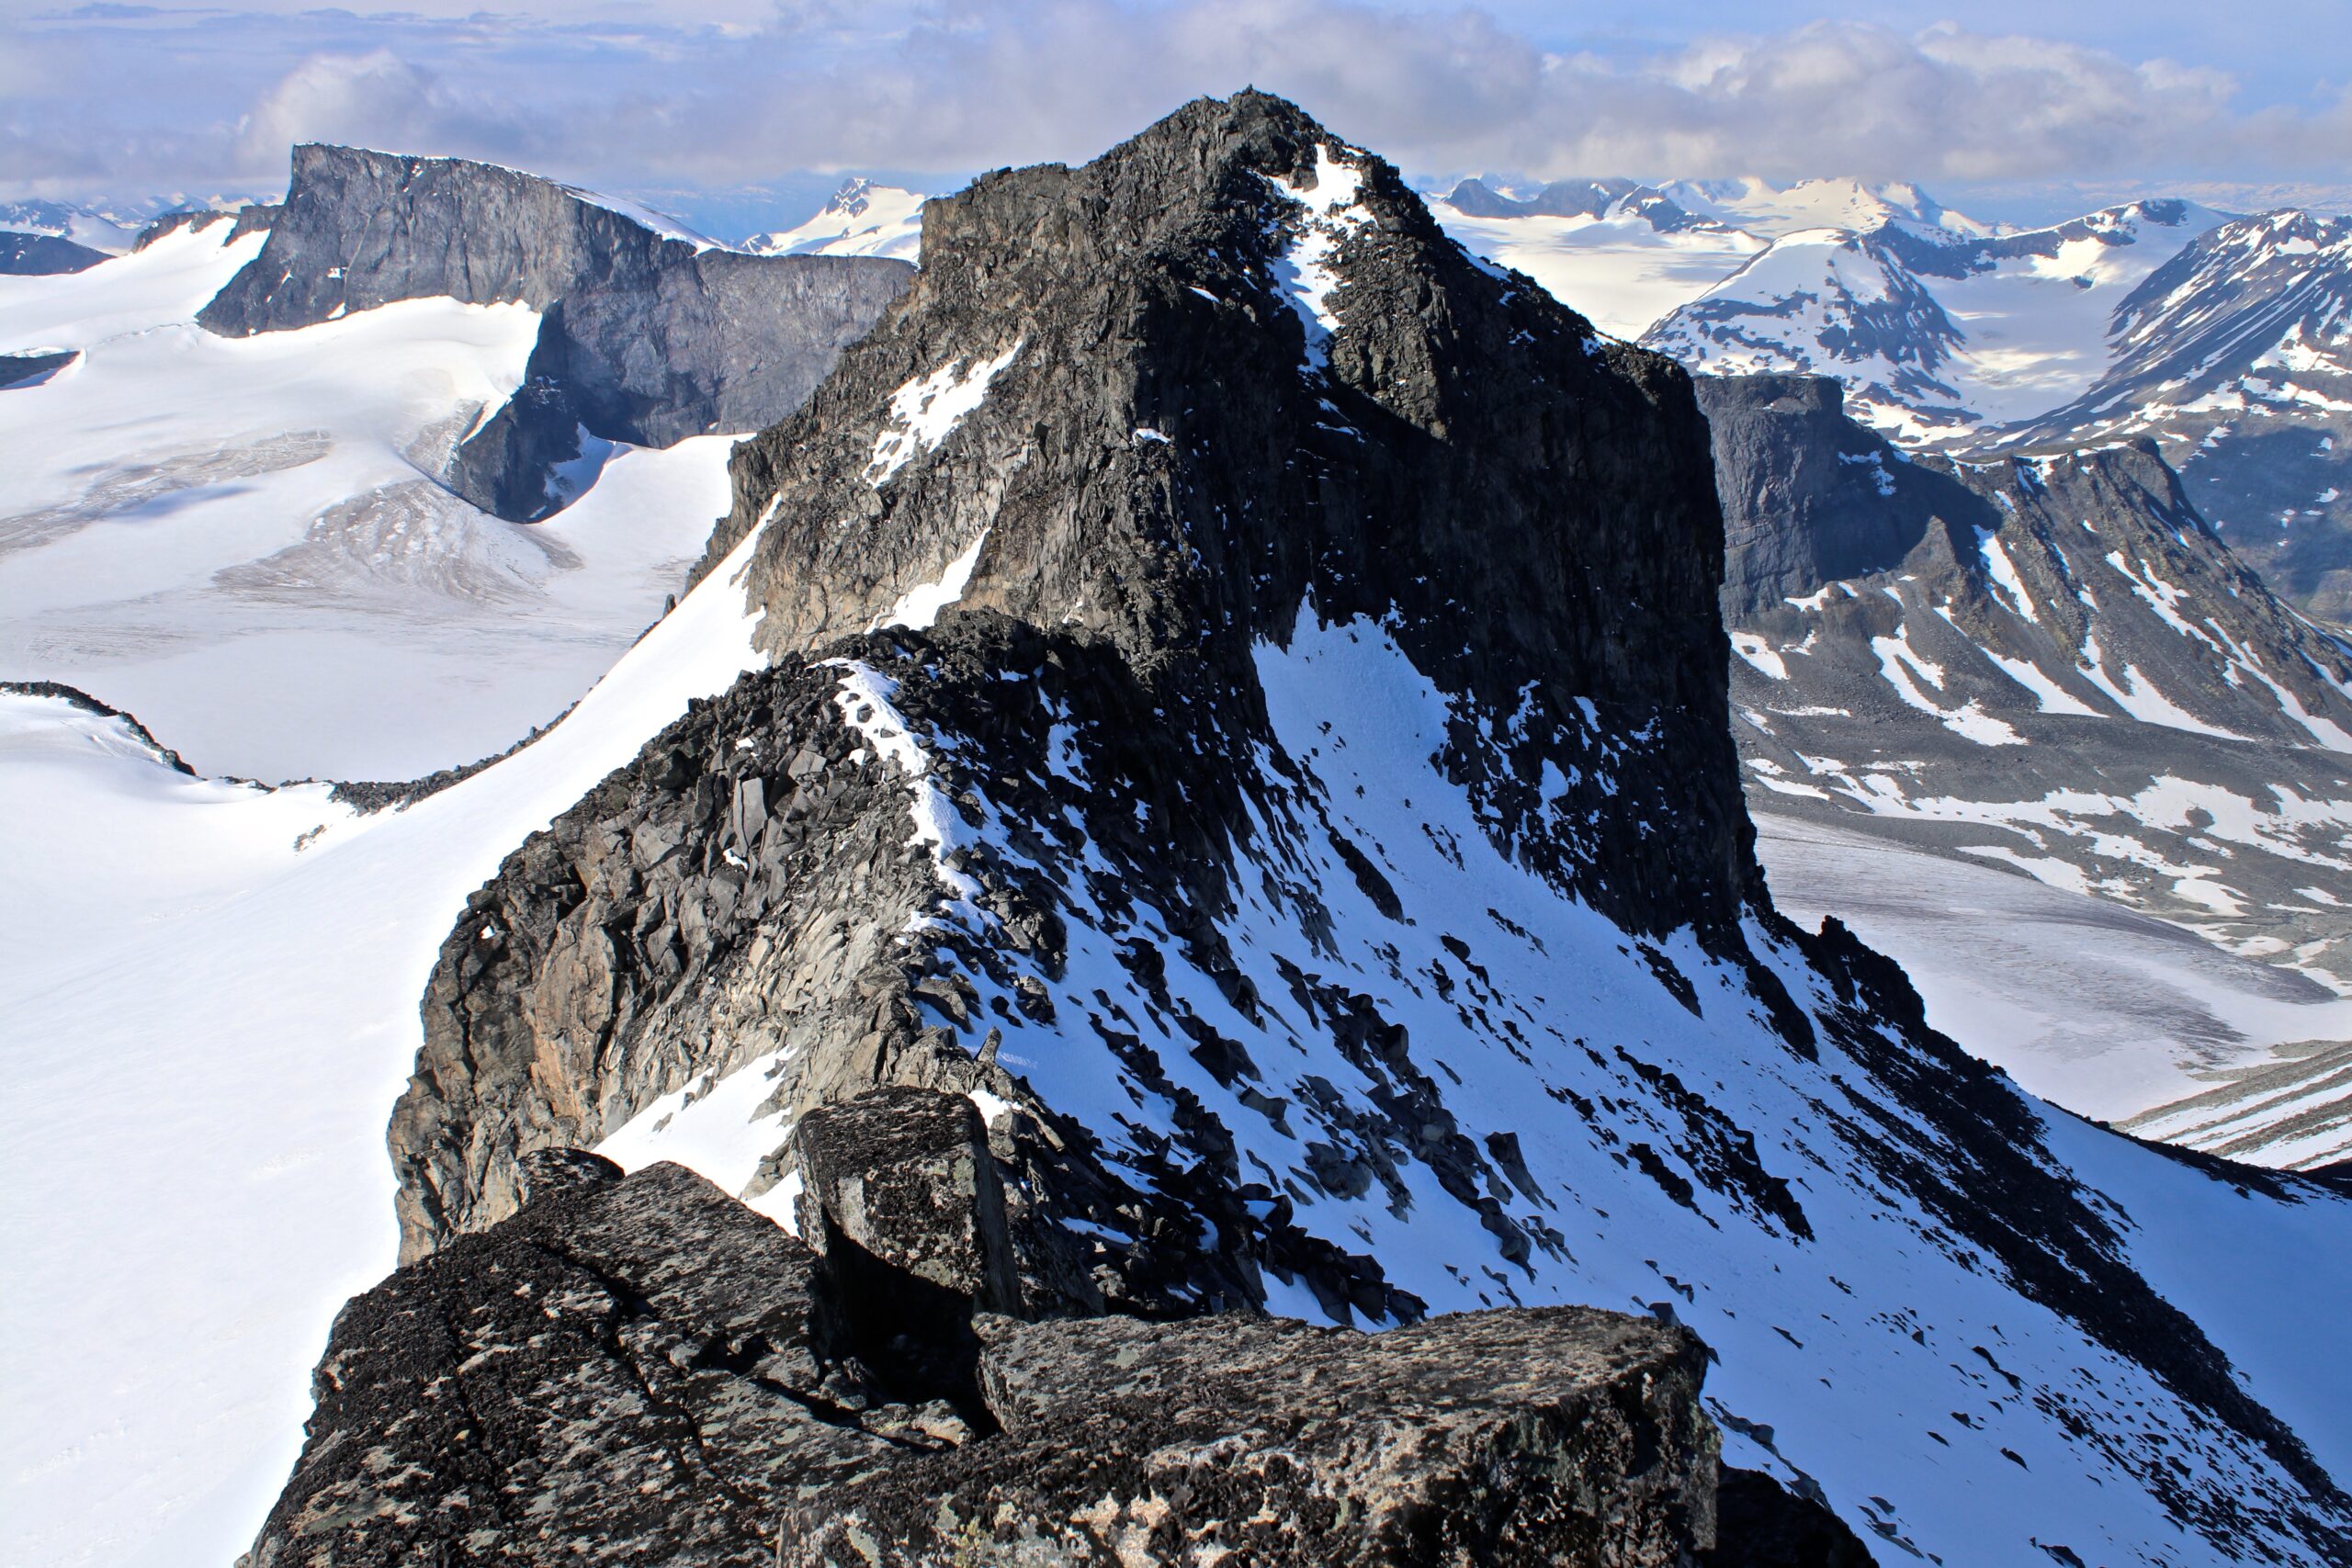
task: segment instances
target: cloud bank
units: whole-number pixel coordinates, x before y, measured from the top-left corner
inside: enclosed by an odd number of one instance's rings
[[[1559,50],[1478,9],[1425,10],[1346,0],[1061,0],[861,5],[790,0],[761,14],[632,21],[540,16],[150,11],[119,6],[30,17],[0,32],[0,186],[274,185],[293,141],[323,140],[498,159],[612,186],[720,187],[775,179],[782,171],[885,170],[949,178],[997,164],[1085,157],[1191,96],[1253,85],[1295,97],[1336,129],[1418,170],[1792,177],[1827,174],[1950,184],[2340,181],[2352,163],[2352,91],[2324,82],[2301,100],[2248,107],[2231,75],[2209,66],[1948,24],[1908,31],[1866,20],[1823,20],[1772,33],[1697,35],[1645,48]]]

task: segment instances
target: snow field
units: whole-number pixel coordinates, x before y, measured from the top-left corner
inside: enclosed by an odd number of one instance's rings
[[[581,502],[544,525],[514,525],[472,509],[432,480],[447,451],[518,385],[538,327],[537,313],[520,305],[477,307],[437,299],[403,301],[297,332],[224,340],[193,324],[194,314],[263,243],[260,234],[224,246],[225,221],[64,278],[3,279],[0,299],[0,349],[52,342],[82,348],[85,357],[49,382],[0,399],[0,441],[24,454],[0,529],[0,679],[65,681],[135,714],[206,772],[260,777],[407,778],[495,754],[560,713],[658,615],[727,500],[725,437],[697,438],[665,451],[617,448]]]
[[[389,1271],[398,1247],[384,1126],[421,1043],[417,1003],[440,943],[469,894],[517,844],[633,755],[693,697],[717,694],[757,663],[739,578],[757,533],[597,682],[565,721],[509,760],[404,810],[358,818],[316,786],[270,792],[172,774],[124,732],[50,700],[0,703],[0,817],[45,829],[0,840],[8,883],[60,908],[10,900],[0,992],[10,998],[0,1044],[0,1213],[15,1286],[0,1307],[0,1365],[15,1417],[0,1434],[0,1501],[18,1562],[128,1568],[228,1562],[244,1549],[298,1453],[311,1370],[340,1303]],[[690,487],[671,501],[710,521]]]
[[[1496,851],[1471,801],[1431,769],[1450,707],[1374,624],[1321,625],[1308,607],[1287,649],[1261,645],[1257,669],[1288,769],[1263,755],[1223,934],[1260,1004],[1246,1011],[1186,960],[1170,911],[1098,900],[1093,887],[1133,885],[1068,823],[1025,824],[1069,856],[1055,868],[1069,934],[1064,971],[1023,974],[1051,998],[1053,1023],[1036,1023],[989,975],[967,974],[980,996],[965,1043],[1000,1032],[999,1061],[1132,1160],[1163,1145],[1176,1132],[1173,1103],[1133,1071],[1114,1037],[1139,1037],[1170,1089],[1194,1095],[1232,1134],[1244,1174],[1290,1196],[1301,1224],[1348,1251],[1366,1254],[1436,1311],[1561,1300],[1672,1314],[1700,1330],[1723,1359],[1709,1379],[1732,1461],[1815,1477],[1846,1517],[1881,1537],[1955,1562],[2028,1561],[2036,1541],[2064,1545],[2091,1562],[2210,1562],[2219,1549],[2167,1517],[2148,1455],[2185,1454],[2200,1499],[2285,1496],[2271,1461],[2015,1289],[1879,1165],[1861,1126],[1891,1123],[1922,1154],[1958,1156],[1831,1043],[1809,1064],[1770,1032],[1742,976],[1708,959],[1686,934],[1659,947],[1694,988],[1695,1010],[1679,1001],[1620,931]],[[1326,984],[1363,995],[1409,1034],[1411,1055],[1473,1145],[1513,1135],[1530,1179],[1488,1179],[1528,1248],[1515,1260],[1475,1211],[1407,1155],[1347,1197],[1314,1177],[1316,1142],[1348,1147],[1379,1083],[1333,1045],[1309,993]],[[978,788],[973,818],[933,796],[931,751],[969,743],[918,731],[849,671],[842,697],[910,784],[911,829],[940,857],[939,919],[985,937],[992,918],[952,869],[955,845],[978,839],[995,859],[1023,859],[1003,811]],[[605,1146],[634,1157],[707,1157],[704,1174],[739,1192],[783,1131],[774,1122],[729,1130],[793,1065],[780,1057],[748,1064],[654,1132],[644,1116]],[[1710,1175],[1702,1149],[1747,1145],[1804,1213],[1804,1236],[1747,1187]],[[1191,1056],[1184,1014],[1245,1046],[1255,1085],[1222,1083]],[[1337,834],[1379,865],[1412,919],[1400,924],[1374,909],[1332,843]],[[2133,1210],[2160,1157],[2104,1142],[2111,1192]],[[1826,1012],[1818,980],[1756,928],[1749,936],[1802,1006]],[[2278,1209],[2266,1201],[2234,1217],[2230,1248],[2270,1244]],[[1166,958],[1166,997],[1157,999],[1128,970],[1124,950],[1139,941]],[[1275,1310],[1322,1316],[1304,1283],[1268,1280]],[[2217,1297],[2210,1308],[2226,1337],[2253,1336],[2243,1298]],[[1082,781],[1088,737],[1072,726],[1055,770]],[[2284,1369],[2259,1361],[2246,1374],[2263,1393]],[[1276,1106],[1251,1110],[1238,1091],[1254,1086]],[[2258,1523],[2230,1548],[2260,1551]]]

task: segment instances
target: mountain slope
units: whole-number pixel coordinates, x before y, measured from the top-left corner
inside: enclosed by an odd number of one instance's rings
[[[441,296],[471,304],[523,303],[540,314],[525,389],[452,454],[452,482],[469,499],[515,521],[535,521],[561,502],[555,468],[582,458],[586,439],[665,447],[692,435],[755,429],[788,412],[903,288],[908,268],[885,259],[756,257],[725,250],[652,214],[511,170],[461,160],[405,158],[343,147],[298,146],[287,199],[263,250],[198,316],[200,325],[229,337],[310,327],[398,300]]]
[[[2317,1183],[2191,1168],[2041,1109],[1926,1027],[1901,973],[1834,927],[1804,936],[1765,902],[1728,744],[1706,435],[1686,378],[1449,245],[1391,169],[1274,99],[1197,103],[1084,168],[1009,171],[930,209],[922,277],[798,416],[743,448],[718,552],[744,551],[767,669],[690,713],[503,865],[446,940],[425,1002],[426,1045],[391,1129],[411,1255],[513,1211],[520,1152],[594,1140],[624,1165],[678,1158],[773,1214],[793,1212],[787,1130],[801,1111],[890,1081],[969,1093],[1009,1170],[1023,1295],[1035,1310],[1178,1312],[1238,1303],[1370,1325],[1510,1300],[1633,1303],[1693,1325],[1722,1358],[1713,1405],[1737,1461],[1814,1484],[1858,1529],[1946,1561],[2346,1559],[2344,1404],[2305,1382],[2335,1325],[2285,1357],[2236,1277],[2194,1289],[2183,1268],[2229,1276],[2232,1248],[2292,1246],[2333,1280],[2346,1203]]]
[[[405,809],[361,813],[322,784],[273,789],[182,773],[141,730],[63,697],[0,693],[0,810],[40,829],[0,834],[0,987],[9,1021],[0,1116],[0,1228],[9,1238],[13,1289],[0,1305],[0,1369],[11,1390],[11,1419],[0,1432],[0,1498],[17,1562],[139,1568],[230,1562],[248,1546],[299,1446],[312,1360],[337,1308],[390,1266],[398,1245],[382,1127],[419,1049],[417,998],[450,917],[510,848],[616,767],[692,701],[717,694],[756,663],[738,581],[722,571],[649,632],[540,740]],[[660,506],[697,505],[688,525],[708,525],[688,487],[639,497],[631,523],[673,529]]]
[[[2288,210],[2222,225],[2153,274],[2117,308],[2111,326],[2114,361],[2096,386],[2002,437],[2023,450],[2147,436],[2161,442],[2203,513],[2283,598],[2339,625],[2352,619],[2352,219],[2324,220]]]
[[[1947,854],[1973,856],[2192,927],[2232,951],[2294,964],[2352,989],[2352,916],[2340,897],[2352,812],[2352,658],[2271,596],[2202,521],[2170,468],[2144,446],[1981,464],[1904,456],[1842,413],[1834,381],[1764,377],[1702,382],[1730,540],[1724,598],[1735,649],[1733,705],[1752,798],[1772,809]],[[1986,1038],[1983,1049],[2036,1082],[2099,1086],[2063,1099],[2083,1112],[2122,1118],[2196,1087],[2177,1070],[2245,1066],[2307,1037],[2285,1023],[2273,1041],[2183,1037],[2176,1061],[2147,1060],[2132,1040],[2109,1041],[2093,1068],[2078,1045],[2041,1077],[2018,1039]],[[2326,1038],[2347,1024],[2323,1006],[2332,990],[2305,984],[2304,1027]],[[2352,1151],[2339,1141],[2281,1145],[2274,1156],[2316,1166]],[[2243,1157],[2272,1157],[2260,1142],[2232,1146]]]
[[[1913,443],[1969,439],[1981,426],[2040,414],[2083,391],[2109,368],[2109,317],[2143,281],[2222,218],[2180,201],[2151,201],[2107,210],[2049,229],[1997,235],[1969,234],[1895,217],[1869,227],[1812,227],[1783,233],[1745,266],[1652,326],[1642,340],[1695,369],[1721,375],[1799,372],[1833,375],[1845,383],[1858,417]]]
[[[40,276],[80,272],[107,259],[107,254],[54,235],[0,231],[0,275]]]

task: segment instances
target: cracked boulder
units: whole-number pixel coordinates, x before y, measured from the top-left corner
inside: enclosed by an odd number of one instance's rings
[[[417,1563],[695,1565],[1017,1563],[1541,1563],[1680,1568],[1713,1541],[1716,1437],[1697,1402],[1705,1350],[1683,1329],[1589,1309],[1512,1311],[1440,1318],[1376,1337],[1237,1314],[1164,1323],[1110,1317],[1028,1324],[965,1308],[960,1330],[977,1355],[966,1405],[926,1390],[942,1348],[862,1333],[860,1286],[784,1229],[679,1167],[655,1164],[625,1178],[595,1156],[549,1150],[525,1162],[527,1201],[516,1215],[404,1268],[344,1309],[315,1377],[316,1407],[300,1463],[242,1568]],[[951,1213],[924,1258],[954,1255],[959,1224]],[[969,1269],[932,1288],[991,1288]]]
[[[314,1379],[315,1407],[301,1459],[245,1562],[246,1568],[429,1562],[767,1563],[775,1517],[802,1487],[872,1475],[900,1454],[944,1446],[968,1434],[950,1410],[889,1403],[863,1367],[834,1354],[813,1258],[792,1235],[681,1167],[656,1164],[626,1179],[574,1156],[565,1170],[536,1173],[535,1200],[508,1223],[460,1240],[353,1300],[338,1317]]]

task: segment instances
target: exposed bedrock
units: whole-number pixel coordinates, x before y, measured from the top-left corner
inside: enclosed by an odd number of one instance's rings
[[[544,1147],[694,1148],[743,1201],[902,1283],[984,1287],[1032,1321],[1110,1312],[1150,1323],[1275,1305],[1400,1329],[1431,1312],[1532,1299],[1679,1300],[1766,1278],[1804,1304],[1776,1338],[1747,1310],[1717,1318],[1744,1360],[1805,1352],[1792,1322],[1836,1321],[1858,1253],[1915,1300],[1996,1303],[1871,1340],[1923,1400],[1977,1384],[1928,1332],[1988,1344],[2019,1312],[2049,1337],[2031,1351],[2047,1400],[2029,1418],[2068,1451],[2068,1485],[2128,1495],[2204,1540],[2325,1554],[2348,1505],[2199,1328],[2133,1269],[2120,1209],[2079,1184],[2045,1139],[2041,1110],[1930,1029],[1901,972],[1835,926],[1800,934],[1772,913],[1750,852],[1728,709],[1710,436],[1686,375],[1657,356],[1603,340],[1526,280],[1484,269],[1444,239],[1393,170],[1271,98],[1198,103],[1084,167],[984,178],[926,220],[926,267],[804,410],[738,449],[734,504],[707,566],[738,547],[770,664],[696,705],[500,867],[444,943],[424,1003],[424,1045],[391,1128],[405,1258],[469,1246],[513,1213]],[[821,1135],[844,1102],[882,1087],[970,1100],[925,1210],[858,1172],[862,1221]],[[884,1256],[893,1215],[994,1238],[966,1275]],[[1887,1421],[1874,1393],[1827,1393],[1838,1427],[1948,1462],[1941,1441]],[[1661,1238],[1622,1266],[1579,1261],[1643,1226]],[[970,1180],[1002,1180],[1001,1228]]]
[[[532,1200],[514,1216],[401,1270],[345,1308],[319,1369],[303,1456],[247,1560],[250,1568],[435,1562],[922,1565],[950,1563],[1526,1564],[1679,1568],[1713,1543],[1717,1438],[1698,1401],[1705,1351],[1687,1330],[1579,1307],[1464,1314],[1375,1337],[1240,1314],[1159,1323],[1113,1317],[1031,1325],[974,1308],[997,1297],[965,1200],[996,1180],[962,1097],[901,1091],[842,1106],[811,1161],[828,1174],[802,1203],[834,1242],[821,1253],[679,1167],[657,1164],[630,1176],[578,1151],[542,1151],[526,1161]],[[921,1277],[932,1292],[914,1313],[895,1268]],[[1711,1563],[1782,1562],[1719,1552]]]
[[[2352,910],[2333,895],[2352,784],[2352,653],[2280,601],[2216,534],[2163,457],[2144,440],[2062,455],[1970,462],[1903,453],[1843,413],[1838,382],[1798,375],[1699,378],[1711,429],[1728,544],[1722,608],[1739,652],[1731,661],[1733,728],[1758,806],[1961,857],[2003,861],[2205,932],[2233,952],[2273,955],[2286,986],[2325,996],[2302,968],[2352,978]]]
[[[490,164],[308,144],[295,148],[288,193],[261,253],[199,312],[199,323],[227,336],[300,328],[398,300],[441,296],[477,305],[519,301],[543,313],[526,380],[561,387],[582,428],[601,439],[664,447],[692,434],[755,430],[789,413],[906,288],[912,267],[883,258],[752,256],[668,236],[639,218],[548,180]],[[514,462],[545,457],[544,444],[486,430],[481,451],[459,450],[456,469],[468,499],[512,503],[499,514],[521,521],[548,514],[548,465],[506,471]]]
[[[108,259],[107,254],[77,243],[66,238],[50,234],[0,230],[0,276],[52,276],[82,272]]]

